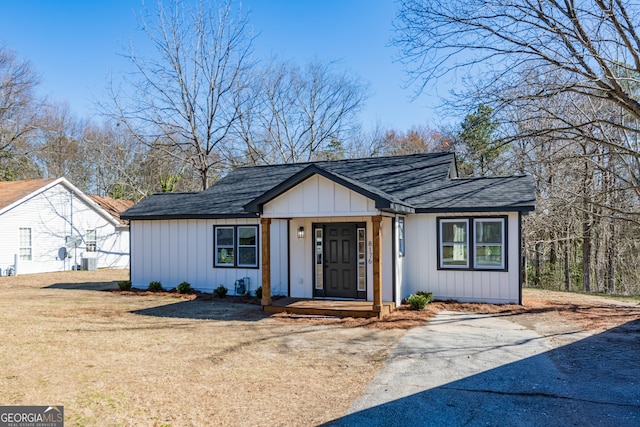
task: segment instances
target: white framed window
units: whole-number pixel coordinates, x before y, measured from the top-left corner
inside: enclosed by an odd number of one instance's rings
[[[504,240],[505,234],[504,228],[505,220],[502,218],[477,218],[473,220],[474,228],[474,268],[479,269],[505,269],[505,264]]]
[[[19,254],[20,260],[25,261],[32,261],[32,232],[31,228],[19,228]]]
[[[93,230],[87,230],[86,233],[85,239],[86,247],[86,251],[89,252],[95,252],[97,249],[97,243],[96,245],[97,239],[97,234],[95,229],[91,229]]]
[[[398,219],[398,253],[400,257],[404,257],[405,253],[405,219],[401,217],[399,218]]]
[[[366,292],[366,229],[358,227],[357,230],[357,261],[358,265],[357,280],[357,288],[358,292]]]
[[[469,268],[468,232],[469,222],[468,218],[440,219],[439,222],[439,264],[440,268]]]
[[[218,267],[231,267],[235,266],[235,227],[231,226],[214,226],[214,236],[215,260],[214,265]]]
[[[323,228],[315,228],[314,232],[315,234],[315,285],[315,289],[321,290],[324,286],[323,277],[323,255],[324,257],[323,248]]]
[[[252,267],[254,268],[258,266],[258,257],[257,238],[258,228],[255,226],[237,226],[237,236],[238,260],[237,265],[241,267]]]

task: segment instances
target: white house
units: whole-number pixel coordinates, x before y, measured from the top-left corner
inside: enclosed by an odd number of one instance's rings
[[[0,271],[1,275],[38,273],[69,270],[82,267],[90,269],[107,267],[124,268],[129,266],[129,225],[119,218],[118,212],[130,207],[133,203],[86,195],[64,178],[0,182]]]
[[[187,280],[196,289],[210,292],[221,284],[234,292],[236,281],[247,278],[250,290],[262,286],[264,306],[271,306],[271,294],[306,299],[370,301],[376,311],[386,302],[395,303],[418,291],[432,292],[436,299],[498,303],[521,303],[521,217],[536,206],[533,179],[525,176],[459,179],[453,152],[389,157],[238,168],[208,189],[200,193],[156,194],[143,200],[121,215],[131,222],[131,281],[142,288],[155,279],[168,288]]]

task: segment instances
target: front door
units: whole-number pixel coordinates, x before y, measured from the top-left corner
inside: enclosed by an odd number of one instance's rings
[[[321,261],[322,265],[315,265],[322,269],[321,277],[316,277],[315,296],[321,296],[331,298],[365,298],[365,292],[358,292],[358,228],[365,226],[354,223],[327,223],[315,225],[315,230],[321,230],[320,234],[316,231],[316,253],[321,252],[323,256],[321,258],[316,256],[316,262]],[[321,238],[322,250],[318,247]]]

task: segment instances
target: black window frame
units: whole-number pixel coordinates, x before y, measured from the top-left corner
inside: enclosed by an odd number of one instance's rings
[[[253,269],[260,269],[260,242],[259,244],[260,229],[258,224],[219,224],[213,226],[213,268]],[[254,246],[252,245],[240,245],[239,238],[240,240],[239,228],[255,228],[255,247],[256,261],[255,265],[250,265],[240,264],[240,247],[246,248]],[[233,264],[218,264],[218,252],[217,231],[219,229],[226,229],[233,229]],[[224,246],[229,248],[229,245]]]
[[[496,216],[471,216],[449,217],[436,217],[437,239],[436,238],[437,249],[437,270],[456,271],[481,271],[508,272],[508,254],[509,250],[508,237],[508,216],[504,215]],[[502,244],[503,254],[503,267],[498,267],[476,266],[476,247],[475,224],[477,220],[502,220],[503,240]],[[442,220],[455,220],[467,223],[467,266],[444,266],[441,259],[442,255],[441,226]]]

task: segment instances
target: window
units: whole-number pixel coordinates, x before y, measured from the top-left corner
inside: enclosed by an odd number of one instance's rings
[[[96,230],[94,229],[92,230],[87,230],[86,235],[85,241],[86,243],[86,251],[89,252],[95,252],[97,248],[96,243]]]
[[[357,230],[357,240],[358,238],[357,247],[357,259],[358,267],[357,278],[358,282],[357,285],[357,289],[360,293],[366,291],[366,229],[358,227]]]
[[[257,227],[253,226],[240,226],[237,228],[238,232],[238,266],[245,267],[257,267],[257,261],[258,257],[257,252]]]
[[[445,269],[502,270],[506,270],[506,217],[477,217],[475,218],[460,218],[438,219],[439,245],[439,269]],[[471,243],[469,236],[473,236]]]
[[[323,228],[315,228],[315,269],[316,274],[315,289],[323,290]]]
[[[444,219],[440,221],[440,268],[468,268],[468,219]]]
[[[503,243],[504,231],[504,219],[474,219],[475,238],[474,243],[475,250],[474,263],[475,268],[504,269],[504,247]]]
[[[402,257],[405,255],[405,227],[404,218],[398,218],[398,246],[399,256]]]
[[[19,254],[20,260],[28,261],[32,260],[32,239],[31,228],[19,228]]]
[[[214,267],[239,267],[258,268],[258,244],[257,240],[258,230],[258,226],[214,226]]]

